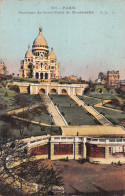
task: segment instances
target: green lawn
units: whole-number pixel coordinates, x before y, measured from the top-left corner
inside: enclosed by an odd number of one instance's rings
[[[34,95],[26,94],[16,93],[16,92],[12,90],[8,90],[8,89],[1,85],[0,86],[0,109],[5,111],[9,111],[23,107],[29,106],[35,104],[39,102],[41,102],[41,97],[40,99],[39,95]]]
[[[86,96],[102,99],[105,100],[109,100],[115,98],[117,96],[115,95],[107,94],[103,94],[103,95],[99,93],[93,93],[92,95],[92,93]]]
[[[5,121],[0,120],[0,139],[3,138],[7,141],[10,141],[14,139],[21,139],[30,137],[35,136],[48,135],[46,134],[55,135],[61,135],[62,133],[61,128],[59,127],[53,126],[55,127],[46,127],[38,125],[33,124],[31,123],[27,123],[23,121],[21,121],[17,119],[13,119],[11,118],[10,120],[6,119]],[[21,131],[23,130],[23,135],[21,135]]]
[[[69,125],[70,122],[70,125],[96,125],[100,123],[92,116],[93,115],[88,114],[88,112],[81,107],[77,107],[73,106],[75,107],[66,106],[68,107],[64,106],[60,106],[58,107],[61,113],[64,113],[64,117]]]
[[[103,100],[91,97],[82,96],[78,96],[79,98],[80,99],[84,101],[85,103],[86,104],[92,106],[97,104],[101,102]]]
[[[73,106],[76,106],[77,105],[75,101],[70,98],[70,96],[66,95],[49,95],[50,98],[53,102],[55,104],[58,106],[58,105],[61,106],[71,106],[69,105]]]
[[[1,85],[0,86],[0,109],[6,111],[13,110],[15,107],[15,96],[18,94],[15,92],[7,89]]]
[[[114,111],[112,110],[103,108],[95,107],[95,108],[99,113],[103,112],[101,113],[110,121],[115,125],[118,125],[121,121],[125,119],[125,112]]]
[[[30,110],[29,111],[25,111],[17,114],[17,116],[28,119],[30,120],[39,122],[49,124],[49,125],[52,124],[53,120],[52,122],[52,118],[48,112],[45,106],[43,105],[42,105],[38,107]]]
[[[104,104],[103,106],[114,109],[121,110],[121,106],[116,106],[110,103],[106,103],[108,104]]]

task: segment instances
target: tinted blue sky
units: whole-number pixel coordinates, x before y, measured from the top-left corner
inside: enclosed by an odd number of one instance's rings
[[[44,36],[48,44],[49,48],[53,47],[56,54],[57,58],[61,65],[61,71],[62,75],[69,75],[73,74],[81,77],[84,79],[95,79],[97,76],[99,71],[120,70],[121,79],[125,79],[125,7],[125,1],[107,0],[103,1],[97,0],[92,1],[82,0],[71,0],[67,1],[61,0],[11,0],[0,1],[0,56],[5,62],[8,67],[10,73],[14,72],[19,74],[20,62],[23,59],[29,43],[32,46],[33,41],[37,36],[39,32],[39,27],[42,26]],[[78,12],[83,11],[81,12],[90,11],[95,13],[93,14],[72,14],[72,11]],[[64,12],[64,14],[43,14],[43,11],[53,12],[57,11]],[[75,9],[69,10],[71,14],[66,14],[66,7],[75,7]],[[57,7],[56,9],[52,9],[52,7]],[[37,13],[39,10],[40,14]]]

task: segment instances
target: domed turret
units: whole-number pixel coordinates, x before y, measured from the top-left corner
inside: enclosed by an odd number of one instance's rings
[[[30,49],[30,46],[28,46],[28,50],[25,55],[25,58],[32,58],[33,56],[33,55]]]
[[[48,46],[46,41],[42,34],[42,28],[39,28],[39,34],[35,40],[34,39],[33,45],[38,46]]]
[[[56,56],[54,52],[53,48],[51,48],[51,53],[49,55],[51,60],[52,59],[56,59]]]

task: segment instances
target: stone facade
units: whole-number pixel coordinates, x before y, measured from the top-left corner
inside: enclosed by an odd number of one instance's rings
[[[34,41],[32,47],[32,52],[28,46],[28,51],[26,52],[24,60],[21,61],[20,68],[20,77],[23,78],[31,78],[38,79],[42,81],[49,81],[55,79],[59,79],[60,77],[60,66],[57,62],[56,56],[52,47],[50,54],[49,52],[49,48],[47,43],[45,39],[42,34],[42,30],[40,27],[39,32],[39,34],[35,40]]]
[[[125,138],[109,138],[103,138],[86,137],[80,136],[43,136],[40,138],[39,136],[39,139],[35,139],[34,141],[28,142],[28,151],[31,155],[36,156],[37,160],[42,158],[44,159],[48,158],[52,160],[65,159],[76,159],[74,160],[82,159],[86,159],[90,162],[95,163],[107,164],[116,163],[125,163]]]
[[[117,71],[111,70],[113,71],[108,71],[107,74],[106,84],[108,87],[112,87],[116,88],[119,87],[119,81],[120,83],[119,79],[120,75],[119,77],[119,71]]]
[[[32,84],[32,83],[30,84],[26,83],[28,84],[17,83],[16,81],[16,85],[18,85],[21,93],[39,94],[52,94],[67,95],[67,94],[69,95],[73,94],[74,95],[81,95],[81,97],[84,93],[84,89],[87,88],[88,84],[69,84],[71,85],[67,84],[48,84],[50,83],[44,84]]]

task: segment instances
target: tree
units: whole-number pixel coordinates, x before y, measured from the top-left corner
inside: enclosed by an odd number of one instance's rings
[[[13,141],[10,143],[1,143],[0,148],[1,152],[0,163],[1,167],[0,168],[0,181],[3,183],[9,183],[9,186],[13,188],[15,192],[17,192],[18,193],[14,195],[18,195],[19,191],[21,194],[25,192],[25,194],[26,194],[30,193],[31,189],[28,185],[32,186],[32,183],[37,183],[39,188],[35,190],[37,191],[32,195],[47,195],[53,191],[53,186],[62,186],[63,184],[63,180],[61,176],[61,172],[58,168],[54,169],[51,165],[51,168],[47,163],[39,164],[38,165],[38,161],[34,161],[34,157],[29,153],[27,153],[27,150],[26,143],[20,140],[21,141]],[[18,162],[18,166],[14,167],[15,163],[17,164]]]
[[[98,80],[99,78],[101,81],[105,79],[106,77],[104,73],[103,72],[99,72],[98,76]]]
[[[3,69],[4,73],[4,75],[7,75],[8,71],[7,72],[7,67],[4,63]]]

